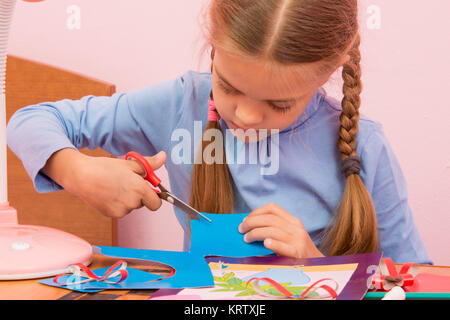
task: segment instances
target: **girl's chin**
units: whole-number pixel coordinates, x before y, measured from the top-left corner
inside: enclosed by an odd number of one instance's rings
[[[245,131],[242,129],[229,129],[235,138],[243,142],[249,143],[253,143],[257,142],[266,138],[270,135],[270,130],[264,130],[266,129],[259,130],[249,129]]]
[[[247,143],[252,142],[257,142],[268,137],[271,133],[271,130],[265,129],[249,129],[245,130],[237,126],[231,121],[226,121],[227,125],[229,129],[228,130],[232,133],[235,138],[239,140]]]

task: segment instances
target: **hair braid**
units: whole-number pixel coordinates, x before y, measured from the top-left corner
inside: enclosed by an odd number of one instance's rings
[[[375,212],[371,198],[360,177],[358,174],[350,174],[346,179],[345,190],[334,222],[327,231],[327,237],[323,244],[323,248],[326,248],[328,255],[340,255],[367,252],[372,252],[378,250],[378,242]],[[341,125],[339,131],[338,148],[341,154],[341,159],[344,160],[352,156],[357,156],[356,141],[358,130],[358,122],[360,117],[359,108],[361,103],[360,94],[362,90],[360,61],[361,57],[359,48],[360,42],[360,37],[358,33],[352,48],[349,52],[350,60],[343,65],[342,75],[344,82],[343,87],[342,112],[340,116]]]
[[[215,162],[211,164],[205,163],[203,158],[205,149],[209,143],[202,138],[201,146],[196,156],[199,161],[195,161],[193,168],[190,202],[190,205],[201,212],[214,213],[233,213],[233,195],[232,180],[226,160],[225,147],[222,143],[223,153],[222,163]],[[203,134],[204,135],[208,130],[213,129],[221,130],[220,121],[208,121]],[[211,60],[214,60],[214,48],[212,48],[211,55]],[[211,90],[209,99],[214,100],[213,91]],[[213,64],[211,61],[211,73],[213,69]]]
[[[362,84],[360,79],[361,75],[361,70],[360,63],[361,57],[359,49],[359,36],[356,37],[355,43],[349,54],[351,58],[347,63],[343,65],[342,76],[344,80],[343,89],[344,96],[342,100],[342,112],[340,116],[340,120],[341,124],[339,132],[338,149],[340,150],[342,160],[350,156],[356,156],[356,137],[358,132],[359,112],[359,108],[361,103],[360,94],[362,90]]]

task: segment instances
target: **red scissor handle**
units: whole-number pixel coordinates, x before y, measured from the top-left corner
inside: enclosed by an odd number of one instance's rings
[[[143,156],[136,152],[133,151],[126,153],[125,158],[126,160],[133,159],[137,161],[144,167],[145,173],[144,179],[150,182],[154,187],[158,187],[160,185],[161,181],[156,175],[153,170],[149,163]]]

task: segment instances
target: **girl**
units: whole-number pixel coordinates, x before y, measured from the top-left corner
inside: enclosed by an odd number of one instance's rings
[[[188,72],[176,79],[138,90],[106,97],[87,96],[77,101],[67,100],[30,106],[18,111],[8,123],[8,145],[24,161],[24,165],[39,192],[48,192],[65,188],[105,215],[118,218],[143,205],[153,211],[161,207],[161,200],[141,177],[142,169],[136,162],[109,158],[94,158],[78,153],[78,149],[100,147],[114,155],[122,155],[132,150],[148,155],[153,169],[166,165],[173,192],[200,211],[216,213],[250,213],[238,228],[247,242],[264,241],[265,246],[280,255],[298,258],[382,251],[397,262],[431,263],[414,223],[408,201],[405,181],[398,163],[380,124],[359,114],[361,83],[357,0],[212,0],[209,9],[209,22],[206,27],[208,44],[212,47],[211,73]],[[274,174],[262,174],[260,169],[268,164],[262,162],[238,164],[230,160],[236,153],[242,153],[269,141],[271,146],[270,155],[279,155],[279,166]],[[204,131],[203,144],[185,152],[197,152],[195,163],[176,160],[174,132],[179,129],[195,135],[196,125],[200,122]],[[328,96],[321,87],[340,66],[342,69],[344,98],[339,102]],[[223,133],[222,150],[215,150],[221,161],[209,162],[203,158],[211,139],[209,132],[215,129]],[[174,209],[185,232],[184,250],[189,250],[189,223],[185,214]],[[259,132],[275,130],[280,133],[261,138]],[[248,139],[247,132],[257,132],[256,142]],[[234,140],[246,142],[235,147]],[[225,134],[229,129],[236,137]]]

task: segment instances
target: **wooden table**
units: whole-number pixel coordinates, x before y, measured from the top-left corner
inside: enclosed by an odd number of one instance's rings
[[[82,293],[60,288],[48,286],[40,283],[36,280],[6,281],[0,281],[0,300],[147,300],[157,290],[106,290],[95,293]],[[146,264],[139,263],[132,263],[128,262],[128,266],[134,268],[159,274],[168,274],[171,270],[160,265],[150,263]],[[96,269],[110,266],[118,260],[117,258],[111,258],[100,255],[94,255],[93,263],[89,266],[92,269]],[[450,276],[450,267],[446,266],[430,266],[420,265],[420,272],[423,272],[436,274]],[[398,269],[402,265],[396,265]]]
[[[156,290],[106,290],[95,293],[83,293],[61,288],[54,287],[42,284],[38,282],[41,279],[35,279],[31,280],[9,281],[0,281],[0,300],[147,300]],[[171,270],[150,262],[148,264],[132,262],[127,262],[127,266],[145,271],[151,272],[157,274],[168,274]],[[92,263],[88,267],[93,270],[111,266],[120,259],[94,254]]]

